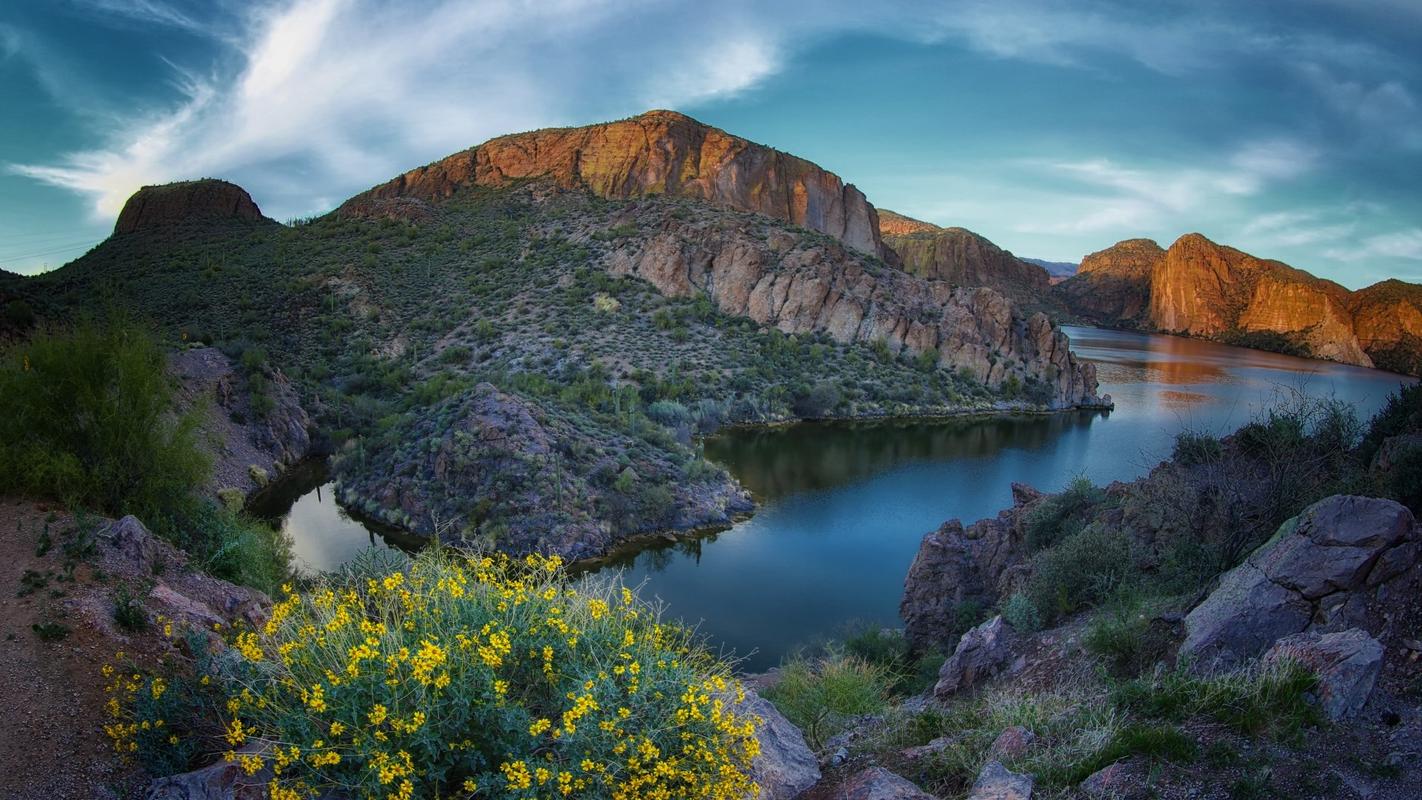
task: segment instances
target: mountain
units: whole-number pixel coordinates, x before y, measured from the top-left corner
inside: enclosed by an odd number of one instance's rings
[[[1417,374],[1422,330],[1422,288],[1393,280],[1356,292],[1278,261],[1261,259],[1194,233],[1184,235],[1163,251],[1153,240],[1129,239],[1085,258],[1076,276],[1054,287],[1053,294],[1071,317],[1105,325],[1173,333],[1369,367],[1380,357],[1390,368]]]
[[[242,364],[281,370],[333,447],[337,494],[347,510],[408,533],[581,558],[603,555],[632,536],[726,524],[751,508],[749,496],[727,473],[703,459],[694,437],[724,424],[1098,406],[1094,368],[1071,353],[1067,337],[1042,313],[1028,315],[997,291],[918,277],[899,269],[879,238],[877,213],[852,186],[808,161],[748,142],[672,112],[654,112],[623,122],[500,137],[372,188],[325,216],[288,226],[269,221],[239,186],[212,180],[143,188],[128,202],[112,237],[81,258],[53,272],[21,280],[19,290],[42,318],[63,319],[103,298],[152,320],[170,341],[211,343]]]
[[[1054,283],[1076,274],[1079,267],[1079,262],[1064,262],[1025,257],[1021,260],[1041,267],[1046,270]]]
[[[1046,293],[1050,280],[1046,270],[1016,257],[980,235],[960,227],[944,228],[884,210],[880,215],[880,226],[883,242],[895,252],[904,270],[919,277],[944,281],[957,286],[985,286],[993,288],[1029,307],[1039,303]]]

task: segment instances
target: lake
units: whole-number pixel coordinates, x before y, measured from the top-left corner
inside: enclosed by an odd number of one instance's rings
[[[1289,393],[1336,398],[1354,405],[1364,420],[1382,406],[1387,394],[1411,377],[1168,336],[1068,327],[1074,351],[1097,364],[1101,389],[1115,399],[1115,411],[862,423],[810,423],[766,429],[731,429],[706,440],[706,457],[726,467],[756,496],[756,515],[722,532],[696,540],[661,542],[601,567],[623,571],[624,581],[665,602],[668,613],[698,627],[716,644],[745,658],[742,668],[753,671],[773,666],[796,647],[844,632],[850,624],[896,625],[903,580],[923,535],[954,516],[969,523],[1011,505],[1010,483],[1022,482],[1044,490],[1058,490],[1078,474],[1100,483],[1137,478],[1169,454],[1176,433],[1186,428],[1220,434],[1234,430]],[[329,487],[297,497],[283,520],[300,562],[312,569],[332,569],[363,548],[384,541],[339,511]]]

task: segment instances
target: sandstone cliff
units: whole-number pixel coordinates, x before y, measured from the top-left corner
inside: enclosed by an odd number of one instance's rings
[[[880,227],[886,244],[896,252],[904,270],[921,277],[944,281],[959,286],[987,286],[998,290],[1021,302],[1030,303],[1040,300],[1048,289],[1050,278],[1045,269],[1022,260],[974,232],[958,227],[941,228],[890,212],[881,212]]]
[[[810,241],[776,228],[763,235],[748,221],[738,226],[704,221],[686,221],[669,216],[661,220],[658,234],[620,246],[606,257],[607,268],[614,275],[635,275],[648,281],[669,297],[685,297],[704,291],[724,313],[746,317],[789,334],[823,332],[838,342],[884,342],[892,352],[935,353],[939,367],[962,370],[995,389],[1012,380],[1024,384],[1041,379],[1051,387],[1053,407],[1097,404],[1095,368],[1070,352],[1068,338],[1042,313],[1025,316],[1002,294],[988,287],[956,287],[945,281],[919,278],[874,263],[842,247]]]
[[[205,179],[143,187],[126,202],[116,222],[114,234],[123,234],[170,225],[191,222],[209,222],[225,219],[271,223],[244,189],[225,180]]]
[[[1378,367],[1407,374],[1422,375],[1422,286],[1392,279],[1372,285],[1352,294],[1350,303],[1355,333],[1361,345]]]
[[[580,188],[606,198],[670,195],[708,201],[716,205],[760,213],[833,236],[851,248],[885,257],[876,211],[857,188],[811,162],[729,134],[673,111],[651,111],[627,120],[576,128],[548,129],[500,137],[409,172],[349,200],[341,211],[367,213],[373,201],[409,198],[431,201],[447,198],[466,185],[502,186],[519,179],[550,178],[565,188]]]
[[[1054,297],[1071,315],[1094,323],[1202,337],[1368,367],[1375,365],[1371,354],[1407,341],[1408,308],[1422,320],[1418,305],[1397,289],[1355,294],[1339,285],[1277,261],[1260,259],[1197,234],[1186,234],[1165,250],[1147,239],[1128,240],[1085,258],[1078,275],[1053,288]],[[1357,327],[1359,314],[1367,312],[1367,346]]]

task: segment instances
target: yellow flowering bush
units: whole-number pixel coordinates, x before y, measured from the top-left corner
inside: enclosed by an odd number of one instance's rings
[[[744,798],[756,794],[747,769],[759,750],[752,717],[731,713],[743,694],[725,665],[698,648],[685,630],[664,624],[627,589],[606,581],[573,581],[556,558],[453,555],[430,549],[401,569],[331,579],[304,593],[286,592],[263,627],[238,633],[232,642],[236,666],[222,670],[228,693],[225,737],[231,756],[252,774],[268,766],[276,776],[270,797],[289,800],[334,788],[361,798],[459,797],[520,798]]]

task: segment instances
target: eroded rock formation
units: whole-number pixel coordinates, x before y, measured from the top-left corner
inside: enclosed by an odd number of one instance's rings
[[[961,227],[940,228],[897,215],[890,226],[896,233],[885,231],[882,217],[881,228],[885,243],[896,252],[905,270],[917,276],[944,281],[957,286],[989,286],[1021,302],[1041,301],[1048,288],[1051,276],[1041,267],[1027,262],[1002,249],[984,237]]]
[[[194,221],[237,220],[276,224],[263,215],[249,194],[239,186],[226,181],[211,179],[204,179],[143,187],[126,201],[115,225],[114,234],[123,234]]]
[[[833,236],[858,251],[883,256],[877,213],[857,188],[811,162],[732,135],[673,111],[651,111],[624,121],[574,128],[547,129],[499,137],[398,177],[349,200],[341,211],[369,213],[370,200],[402,197],[431,201],[449,197],[465,186],[503,186],[520,179],[550,178],[562,187],[583,189],[606,198],[670,195],[707,201],[720,206],[760,213]]]

